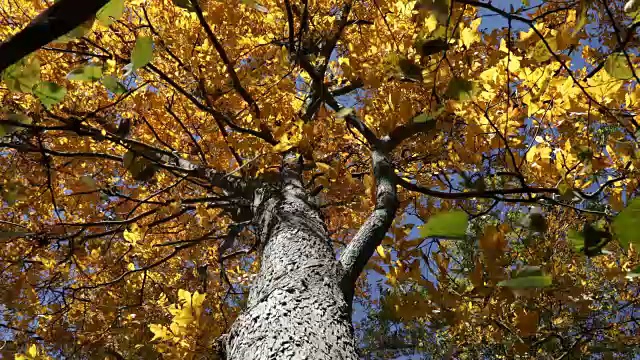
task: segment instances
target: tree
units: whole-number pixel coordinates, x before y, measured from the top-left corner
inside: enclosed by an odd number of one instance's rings
[[[533,3],[508,9],[476,0],[368,1],[278,1],[112,0],[108,2],[61,0],[55,3],[14,1],[2,3],[0,66],[3,71],[0,167],[3,171],[0,245],[2,334],[12,345],[0,351],[17,358],[99,358],[354,359],[360,356],[388,358],[406,351],[431,353],[435,358],[568,358],[588,353],[597,358],[627,357],[638,350],[638,250],[638,167],[637,9],[634,2],[588,0]],[[352,326],[353,311],[364,319]]]

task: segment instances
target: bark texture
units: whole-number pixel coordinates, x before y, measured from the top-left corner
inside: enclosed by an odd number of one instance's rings
[[[343,272],[336,258],[326,228],[319,212],[309,200],[296,177],[286,180],[286,174],[283,188],[276,191],[263,190],[257,197],[256,218],[254,222],[259,229],[261,241],[261,266],[250,292],[246,309],[234,322],[226,342],[226,359],[233,360],[300,359],[357,359],[356,347],[351,320],[351,301],[341,292],[340,281]]]

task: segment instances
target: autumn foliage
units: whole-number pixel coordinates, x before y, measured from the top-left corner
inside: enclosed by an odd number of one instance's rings
[[[2,74],[0,136],[0,358],[32,359],[65,358],[216,359],[216,344],[241,310],[260,262],[259,244],[247,215],[253,199],[222,189],[235,181],[268,182],[277,176],[284,154],[297,153],[304,161],[304,180],[309,192],[316,195],[338,255],[376,206],[376,174],[371,170],[371,139],[386,139],[401,204],[394,222],[359,279],[354,308],[354,324],[364,358],[391,358],[404,352],[454,359],[506,358],[629,358],[640,350],[638,331],[639,292],[640,200],[634,200],[640,184],[640,104],[639,11],[633,0],[571,0],[514,2],[462,0],[302,0],[111,0],[92,19],[8,67]],[[10,39],[54,2],[37,0],[1,0],[0,39]]]

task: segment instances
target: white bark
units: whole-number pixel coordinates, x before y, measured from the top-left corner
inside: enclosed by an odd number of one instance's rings
[[[251,288],[246,310],[235,321],[226,340],[226,358],[230,360],[306,359],[357,359],[356,346],[351,319],[351,309],[350,298],[344,295],[340,286],[342,271],[338,263],[324,224],[318,211],[307,200],[299,184],[293,181],[280,193],[276,193],[261,201],[257,210],[256,223],[259,228],[261,242],[261,267],[254,283]]]

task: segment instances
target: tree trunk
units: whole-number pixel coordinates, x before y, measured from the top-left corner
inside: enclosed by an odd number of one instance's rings
[[[357,359],[356,346],[351,319],[351,299],[342,292],[340,285],[341,268],[336,259],[325,225],[317,208],[307,201],[307,197],[299,186],[285,186],[284,190],[268,195],[268,199],[259,201],[259,205],[254,211],[261,241],[261,267],[251,288],[246,309],[237,319],[231,328],[226,343],[226,358],[230,360],[289,359]]]

